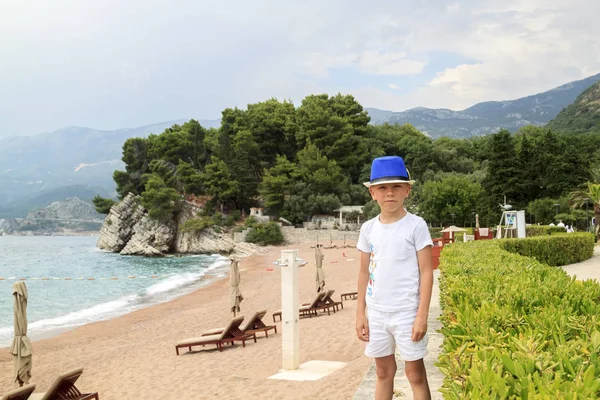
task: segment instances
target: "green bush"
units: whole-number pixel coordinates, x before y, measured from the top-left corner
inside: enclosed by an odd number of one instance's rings
[[[239,210],[235,210],[229,214],[222,223],[226,226],[231,226],[235,225],[235,222],[239,220],[241,218],[241,214]]]
[[[265,224],[259,224],[257,225],[249,231],[246,237],[246,242],[255,243],[262,245],[280,244],[284,242],[284,238],[279,225],[274,222],[270,222]]]
[[[180,231],[184,233],[191,232],[199,232],[208,227],[213,226],[213,221],[211,217],[203,217],[190,219],[184,222],[180,227]]]
[[[560,266],[579,262],[590,258],[593,254],[595,242],[593,234],[587,233],[575,233],[571,234],[534,237],[523,239],[507,239],[499,241],[500,246],[505,250],[524,256],[531,257],[550,266]]]
[[[502,249],[507,241],[492,240],[454,244],[444,248],[440,262],[440,294],[443,347],[437,365],[445,376],[442,390],[445,399],[546,399],[552,398],[587,399],[600,397],[600,317],[600,284],[591,280],[581,282],[569,277],[562,269],[550,267],[532,258],[522,256]],[[555,240],[584,242],[586,250],[590,238],[573,234],[546,238],[551,244]],[[520,240],[538,243],[538,238]]]
[[[257,220],[254,216],[249,216],[244,222],[244,226],[247,228],[253,228],[257,226],[259,224]]]
[[[532,225],[526,227],[526,236],[529,237],[549,235],[561,233],[566,233],[566,229],[563,227],[551,226],[539,225],[541,226]]]

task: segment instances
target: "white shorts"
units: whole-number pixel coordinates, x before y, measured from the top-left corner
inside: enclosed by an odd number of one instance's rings
[[[424,358],[427,353],[427,346],[429,337],[427,333],[418,343],[411,340],[413,324],[416,316],[416,311],[385,312],[369,309],[368,313],[369,333],[370,337],[365,350],[365,356],[376,358],[388,356],[394,354],[397,345],[400,355],[404,361],[415,361]]]

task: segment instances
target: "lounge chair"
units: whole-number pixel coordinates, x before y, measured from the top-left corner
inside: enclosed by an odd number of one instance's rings
[[[358,292],[356,291],[353,291],[349,292],[343,293],[341,294],[341,298],[342,300],[351,299],[357,299],[358,297]]]
[[[331,305],[326,305],[322,303],[318,303],[326,296],[327,292],[324,291],[317,294],[311,303],[306,303],[299,307],[299,315],[312,317],[313,315],[317,316],[317,311],[321,310],[323,311],[327,311],[328,315],[330,315],[330,311]],[[276,320],[276,316],[279,316],[280,320],[282,319],[282,312],[283,311],[279,310],[273,313],[273,317],[274,323]]]
[[[339,310],[340,305],[343,310],[343,302],[341,301],[335,302],[337,301],[333,300],[332,296],[335,292],[335,290],[330,290],[325,293],[327,294],[323,296],[320,302],[321,305],[328,305],[333,307],[335,313],[335,309]]]
[[[268,331],[273,329],[275,333],[277,333],[277,329],[276,325],[266,326],[262,320],[262,319],[267,313],[266,309],[255,312],[253,316],[240,326],[240,330],[247,334],[257,333],[260,332],[264,332],[266,337],[268,338]],[[210,330],[203,333],[202,336],[206,336],[210,335],[219,334],[225,329],[223,328],[215,328],[217,329]]]
[[[244,318],[244,315],[231,320],[225,329],[221,333],[187,339],[176,344],[176,354],[179,355],[179,348],[188,348],[190,352],[193,346],[216,344],[219,351],[223,351],[223,344],[230,343],[233,347],[234,341],[242,341],[243,348],[245,345],[245,341],[253,338],[256,343],[256,333],[245,333],[239,328]]]
[[[29,384],[21,387],[17,389],[12,390],[6,393],[0,397],[0,400],[28,400],[35,389],[36,385],[34,384]]]
[[[49,389],[43,393],[35,393],[30,396],[28,400],[85,400],[94,399],[99,400],[98,393],[82,393],[76,388],[75,383],[83,373],[83,368],[79,368],[61,374],[57,377]]]

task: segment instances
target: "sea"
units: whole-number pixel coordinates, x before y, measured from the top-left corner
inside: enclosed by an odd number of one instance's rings
[[[96,248],[97,236],[0,236],[0,348],[9,346],[13,337],[14,311],[14,297],[12,293],[12,286],[16,280],[25,279],[29,295],[27,308],[28,326],[28,336],[33,340],[42,338],[95,321],[105,320],[182,296],[227,275],[230,261],[218,254],[210,255],[170,256],[162,258],[149,258],[138,256],[123,256]]]

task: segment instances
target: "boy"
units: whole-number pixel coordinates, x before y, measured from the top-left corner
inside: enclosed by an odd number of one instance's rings
[[[367,342],[365,355],[375,358],[377,378],[375,400],[391,400],[393,395],[394,376],[396,372],[395,349],[396,345],[405,363],[405,372],[414,393],[414,399],[431,399],[423,358],[427,353],[427,322],[433,282],[433,275],[431,250],[432,242],[427,225],[423,219],[408,212],[403,206],[413,183],[401,157],[391,156],[376,158],[372,163],[370,181],[363,184],[369,188],[372,197],[380,205],[380,215],[364,223],[361,228],[357,247],[361,252],[361,264],[358,282],[358,303],[356,329],[358,339]]]

